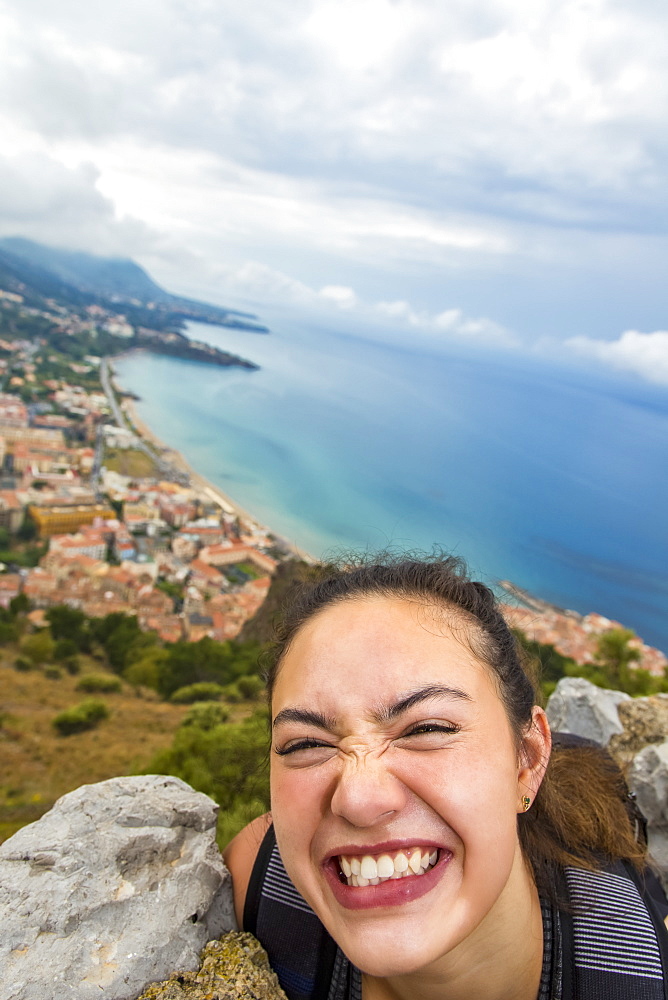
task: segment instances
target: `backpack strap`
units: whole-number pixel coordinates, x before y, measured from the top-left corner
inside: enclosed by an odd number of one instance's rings
[[[562,888],[566,887],[568,904],[559,911],[562,946],[562,1000],[610,1000],[617,997],[626,1000],[668,1000],[668,980],[666,962],[668,943],[668,933],[651,900],[646,897],[640,880],[632,876],[626,865],[618,863],[598,872],[571,867],[564,870]]]
[[[252,871],[244,908],[243,927],[256,936],[267,952],[271,966],[277,975],[282,988],[290,1000],[328,1000],[338,948],[314,912],[297,891],[283,866],[272,825],[268,830],[262,842]]]

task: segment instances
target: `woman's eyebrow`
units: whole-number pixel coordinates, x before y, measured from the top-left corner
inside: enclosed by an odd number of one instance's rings
[[[294,722],[318,727],[331,732],[335,730],[336,720],[319,712],[296,707],[298,708],[287,708],[280,711],[273,720],[272,728],[282,723],[289,722]]]
[[[422,702],[435,697],[445,697],[452,700],[472,701],[472,697],[460,689],[442,685],[430,685],[411,693],[393,704],[384,706],[374,712],[372,716],[373,720],[379,723],[388,723],[404,712]]]

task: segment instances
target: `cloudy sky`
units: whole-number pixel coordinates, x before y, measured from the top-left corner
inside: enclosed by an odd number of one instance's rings
[[[665,290],[668,241],[668,9],[658,0],[257,0],[245,5],[222,0],[7,0],[0,4],[0,235],[19,234],[70,247],[135,257],[168,289],[235,306],[281,305],[372,328],[592,360],[668,385],[668,322]]]

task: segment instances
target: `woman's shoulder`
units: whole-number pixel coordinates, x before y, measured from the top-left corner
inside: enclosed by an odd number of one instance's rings
[[[235,914],[238,926],[242,929],[244,907],[249,883],[258,852],[265,836],[272,823],[271,814],[266,813],[252,821],[235,836],[223,851],[223,858],[232,877]]]

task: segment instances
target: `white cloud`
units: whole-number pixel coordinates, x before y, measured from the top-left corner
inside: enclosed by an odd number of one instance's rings
[[[217,283],[222,295],[234,296],[262,312],[262,302],[272,301],[276,304],[298,305],[321,319],[348,324],[355,333],[377,339],[404,339],[409,332],[411,344],[432,347],[454,341],[471,346],[490,346],[503,349],[518,347],[520,342],[514,334],[500,324],[484,317],[469,317],[459,308],[452,308],[435,313],[415,307],[407,300],[369,301],[359,296],[352,287],[344,286],[326,286],[317,291],[285,274],[251,261],[237,269],[219,270]]]
[[[512,341],[508,329],[537,330],[540,316],[549,316],[548,336],[577,317],[589,274],[598,289],[606,285],[646,297],[647,271],[664,251],[654,237],[668,233],[668,8],[651,0],[450,0],[258,0],[246,5],[199,0],[120,0],[103,8],[82,0],[6,0],[0,12],[0,126],[4,152],[46,158],[52,165],[25,195],[13,172],[8,197],[0,201],[0,232],[19,232],[52,242],[140,255],[162,281],[206,295],[204,274],[238,270],[250,258],[269,275],[286,271],[293,300],[338,301],[343,313],[370,316],[447,335]],[[359,301],[329,290],[354,288]],[[619,329],[641,323],[631,311]],[[662,294],[657,275],[651,289],[658,302]],[[599,336],[608,316],[588,328]],[[274,286],[270,281],[259,299],[270,300]],[[30,217],[30,200],[43,214]]]
[[[358,303],[358,299],[356,294],[353,289],[347,286],[325,286],[318,291],[320,296],[327,300],[330,300],[343,309],[353,309]]]
[[[652,382],[668,386],[668,331],[657,331],[646,333],[628,329],[616,341],[606,341],[583,337],[571,338],[565,341],[565,346],[581,356],[598,360],[615,368],[632,372]]]
[[[128,255],[145,252],[159,244],[159,240],[142,221],[128,216],[118,217],[113,203],[98,190],[99,171],[93,164],[84,162],[71,169],[44,154],[24,154],[0,160],[0,234],[25,236],[62,246],[110,255]]]

